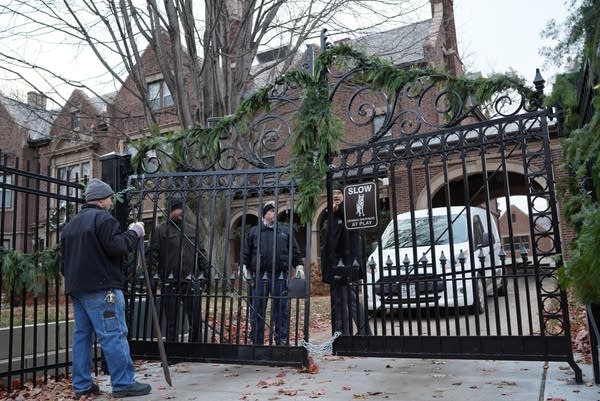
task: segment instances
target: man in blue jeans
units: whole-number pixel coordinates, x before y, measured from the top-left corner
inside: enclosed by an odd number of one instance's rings
[[[75,325],[72,350],[73,379],[73,389],[77,398],[99,392],[99,387],[92,380],[92,347],[95,334],[99,341],[110,373],[114,399],[148,394],[151,390],[151,386],[137,382],[134,378],[135,371],[127,339],[128,331],[125,321],[125,303],[123,293],[124,279],[121,269],[121,258],[134,249],[138,240],[144,236],[144,223],[132,223],[127,231],[122,232],[118,221],[108,212],[113,204],[112,197],[114,193],[109,185],[99,179],[93,179],[88,183],[85,193],[86,203],[81,210],[65,227],[61,235],[61,250],[62,260],[61,271],[65,279],[65,293],[70,295],[74,306]]]
[[[264,329],[266,308],[268,297],[272,296],[272,314],[274,327],[273,334],[276,345],[287,345],[289,340],[289,314],[290,302],[287,293],[287,278],[290,266],[296,266],[296,274],[302,277],[304,276],[302,261],[303,257],[296,240],[288,227],[276,222],[276,212],[274,202],[266,202],[262,209],[262,222],[250,229],[246,236],[242,253],[243,268],[250,271],[255,278],[251,292],[251,308],[250,312],[251,328],[250,339],[253,344],[264,344]],[[244,271],[245,276],[249,275]]]

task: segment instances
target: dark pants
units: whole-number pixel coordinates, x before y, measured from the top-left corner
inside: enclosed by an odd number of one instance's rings
[[[183,322],[179,315],[180,305],[183,304],[185,316],[187,320],[189,328],[189,342],[201,342],[201,312],[200,301],[201,289],[198,283],[185,282],[164,284],[161,288],[161,309],[162,315],[166,321],[166,340],[170,342],[178,341],[179,335],[182,331]]]
[[[251,326],[250,339],[253,344],[264,344],[264,336],[265,316],[268,297],[272,296],[272,318],[274,330],[273,331],[274,338],[277,345],[284,345],[288,343],[289,327],[289,313],[290,303],[287,294],[287,274],[283,274],[277,273],[274,278],[269,274],[262,274],[254,279],[254,285],[251,296],[252,302],[252,306],[250,312],[250,318]]]
[[[357,334],[362,335],[372,335],[364,305],[360,302],[359,297],[358,285],[352,285],[338,284],[334,282],[331,287],[332,316],[333,330],[335,332],[339,331],[344,335],[353,335],[353,330],[352,319],[357,326]]]

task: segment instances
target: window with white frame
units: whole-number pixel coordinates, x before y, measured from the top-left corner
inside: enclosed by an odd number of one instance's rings
[[[380,114],[382,115],[378,115],[373,118],[373,136],[375,136],[379,131],[382,127],[385,121],[386,115],[384,114]],[[391,131],[389,128],[383,135],[383,137],[391,137]]]
[[[148,89],[150,104],[152,109],[155,110],[166,108],[174,105],[174,101],[169,89],[164,80],[159,80],[149,83],[148,84]]]
[[[13,194],[12,190],[3,187],[6,185],[12,185],[13,182],[12,175],[0,175],[0,206],[3,208],[12,208],[12,204],[13,200],[12,201]]]
[[[74,130],[79,130],[80,128],[80,118],[81,114],[79,110],[76,110],[71,112],[71,128]]]
[[[80,180],[83,180],[90,175],[90,162],[83,162],[82,164],[81,162],[80,176]]]
[[[11,240],[9,239],[3,239],[2,244],[4,250],[10,250],[11,248]]]
[[[136,156],[137,154],[137,149],[132,143],[128,142],[125,142],[123,146],[123,153],[126,155],[131,155],[132,158]]]
[[[520,252],[522,246],[527,250],[529,250],[529,236],[525,235],[526,236],[514,236],[514,241],[511,242],[511,238],[507,236],[503,238],[504,246],[504,248],[506,252],[510,252],[511,250],[511,243],[514,244],[514,248],[517,253]]]
[[[59,180],[72,182],[75,183],[83,183],[86,177],[89,177],[90,173],[90,162],[84,162],[58,167],[56,170],[56,176]],[[59,185],[59,194],[64,195],[73,196],[77,195],[76,194],[75,188],[64,186],[66,185]]]
[[[269,156],[265,156],[262,158],[264,163],[268,165],[268,166],[275,167],[275,156],[273,155],[267,155]]]

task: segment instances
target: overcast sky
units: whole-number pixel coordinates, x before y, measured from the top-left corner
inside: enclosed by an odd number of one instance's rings
[[[480,0],[454,0],[454,5],[459,52],[467,70],[474,72],[479,71],[485,76],[495,72],[500,73],[508,72],[511,68],[531,83],[535,75],[535,68],[540,68],[547,82],[551,82],[557,70],[544,65],[545,60],[539,55],[539,50],[545,43],[539,35],[550,19],[564,20],[567,14],[567,10],[563,0],[504,0],[500,1]],[[103,93],[115,90],[111,85],[98,85],[91,82],[100,80],[94,67],[98,64],[91,53],[80,48],[78,54],[68,54],[62,55],[58,47],[46,44],[34,46],[29,43],[26,47],[5,38],[0,43],[4,47],[17,46],[22,50],[28,50],[29,55],[36,58],[51,69],[59,69],[67,76],[77,79],[82,79]],[[32,89],[16,82],[1,82],[0,89],[9,95],[13,86],[22,94]],[[420,15],[410,20],[423,20],[431,17],[429,5],[427,1],[420,11]],[[68,96],[72,89],[65,86],[60,89],[64,96]],[[422,4],[425,0],[417,0]]]
[[[537,67],[548,83],[558,70],[544,65],[545,61],[539,54],[539,48],[548,44],[548,40],[542,40],[540,33],[552,18],[562,22],[568,14],[564,0],[503,0],[499,1],[481,0],[454,0],[455,16],[459,50],[464,62],[470,71],[479,71],[486,75],[494,72],[501,73],[507,72],[512,68],[529,82],[533,81]]]

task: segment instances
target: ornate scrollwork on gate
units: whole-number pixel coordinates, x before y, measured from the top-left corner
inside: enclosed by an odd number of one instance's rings
[[[214,128],[196,128],[180,135],[170,142],[171,148],[154,147],[157,155],[141,164],[146,172],[151,172],[146,166],[154,167],[153,173],[168,165],[171,171],[208,171],[250,168],[291,167],[295,176],[302,180],[299,210],[303,220],[308,221],[315,209],[330,160],[324,160],[337,150],[404,138],[418,138],[426,133],[471,123],[533,111],[540,107],[543,79],[536,80],[536,91],[527,88],[519,78],[507,76],[479,80],[452,76],[429,67],[401,68],[363,54],[347,46],[333,47],[319,55],[314,73],[301,70],[291,71],[277,78],[276,82],[260,89],[244,100],[236,113],[225,117]],[[434,141],[415,145],[423,149],[440,146]],[[361,157],[377,159],[380,155],[365,151]],[[395,148],[389,152],[397,153],[402,149]]]

